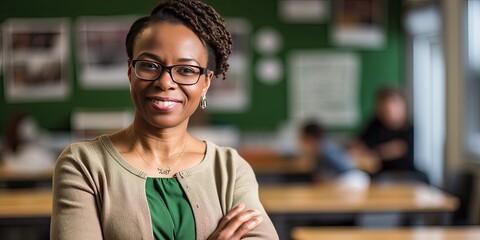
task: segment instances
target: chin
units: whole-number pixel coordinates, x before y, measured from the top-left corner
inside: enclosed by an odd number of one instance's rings
[[[176,127],[185,123],[186,122],[188,122],[188,119],[181,118],[177,116],[157,116],[153,118],[152,118],[146,121],[152,126],[156,128],[164,129],[167,128],[171,128]]]

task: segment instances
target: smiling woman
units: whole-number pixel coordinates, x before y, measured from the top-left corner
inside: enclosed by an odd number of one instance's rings
[[[100,136],[94,140],[74,143],[64,150],[58,159],[54,176],[53,210],[51,226],[51,239],[241,239],[278,239],[276,232],[258,197],[258,185],[251,167],[238,154],[234,149],[218,146],[213,143],[192,137],[186,132],[190,116],[200,107],[206,108],[206,94],[214,75],[224,74],[228,69],[227,59],[231,51],[232,40],[223,20],[212,8],[196,0],[167,0],[159,3],[148,17],[143,17],[134,22],[126,39],[129,69],[130,92],[135,108],[135,119],[128,128],[113,134]]]
[[[132,98],[137,112],[135,120],[144,127],[149,125],[154,128],[170,128],[181,124],[185,129],[189,118],[197,108],[202,96],[206,95],[211,79],[214,75],[213,71],[206,70],[208,59],[208,52],[202,41],[196,34],[183,24],[152,20],[151,24],[137,37],[133,52],[133,58],[130,62],[129,74]],[[180,69],[196,71],[192,76],[185,77],[186,73],[180,74]],[[156,130],[147,128],[148,132]],[[182,82],[189,79],[189,82]]]

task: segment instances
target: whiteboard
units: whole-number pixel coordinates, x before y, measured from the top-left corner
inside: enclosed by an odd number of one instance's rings
[[[292,119],[296,122],[304,121],[307,119],[317,119],[327,127],[352,127],[357,123],[358,117],[358,83],[360,74],[359,67],[360,62],[359,58],[355,53],[347,52],[340,52],[317,50],[295,50],[289,54],[289,112]]]

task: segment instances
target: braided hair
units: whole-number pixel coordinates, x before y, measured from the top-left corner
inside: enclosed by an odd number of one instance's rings
[[[133,46],[136,37],[151,23],[162,22],[177,23],[185,25],[199,37],[207,48],[208,56],[207,68],[213,71],[217,77],[222,74],[224,79],[229,66],[227,62],[228,58],[231,53],[232,43],[232,38],[226,27],[224,19],[211,7],[197,0],[163,0],[153,9],[149,17],[145,17],[138,20],[133,24],[127,37],[126,45],[130,60],[132,56]]]

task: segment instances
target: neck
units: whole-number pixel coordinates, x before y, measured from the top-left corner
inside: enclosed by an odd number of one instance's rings
[[[140,122],[135,119],[132,125],[127,129],[136,147],[140,149],[144,153],[150,154],[163,163],[165,163],[179,156],[183,150],[184,144],[186,140],[189,136],[187,132],[187,122],[171,128],[156,128],[146,123]]]

